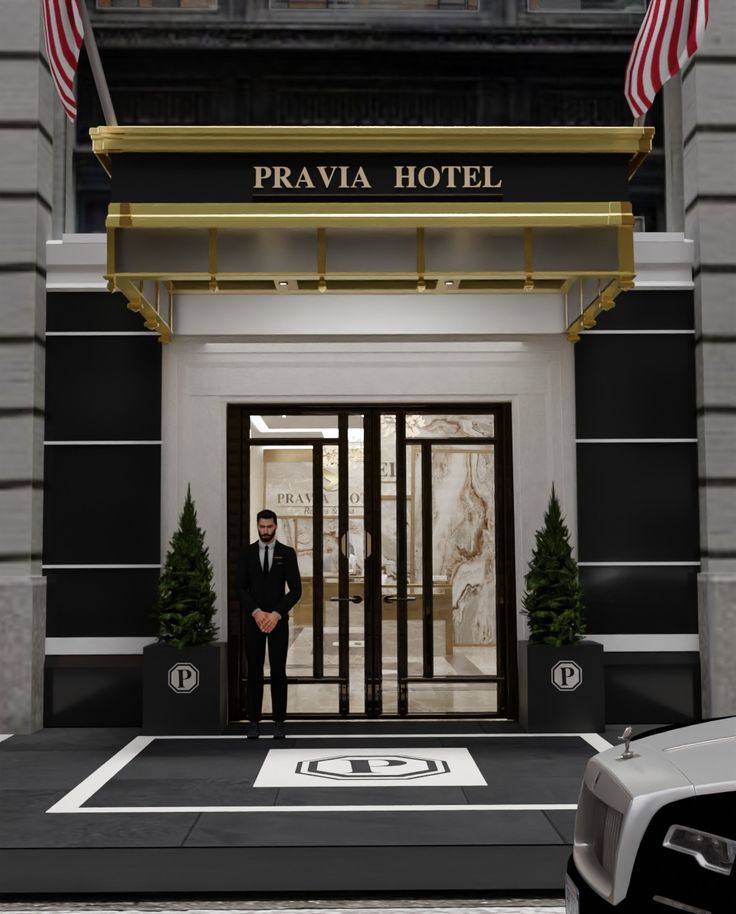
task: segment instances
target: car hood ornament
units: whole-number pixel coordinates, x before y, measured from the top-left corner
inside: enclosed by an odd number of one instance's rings
[[[620,760],[627,760],[636,757],[637,754],[630,750],[630,743],[632,732],[631,726],[626,726],[622,735],[618,738],[624,740],[624,752],[617,758]]]

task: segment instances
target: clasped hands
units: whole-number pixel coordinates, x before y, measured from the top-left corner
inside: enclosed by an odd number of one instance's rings
[[[280,620],[280,618],[278,614],[274,612],[265,612],[261,610],[258,610],[252,615],[257,625],[261,632],[267,634],[273,631]]]

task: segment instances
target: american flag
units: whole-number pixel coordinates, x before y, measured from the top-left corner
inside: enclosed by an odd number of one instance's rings
[[[658,91],[669,78],[677,73],[693,55],[702,41],[709,14],[709,0],[651,0],[633,47],[627,66],[625,80],[625,95],[634,117],[640,117],[650,108]]]
[[[70,121],[74,122],[77,112],[77,107],[73,84],[84,33],[82,20],[76,0],[42,0],[44,31],[48,60],[53,80],[65,111]]]

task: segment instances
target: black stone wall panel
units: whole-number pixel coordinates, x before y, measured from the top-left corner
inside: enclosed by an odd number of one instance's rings
[[[589,636],[594,639],[596,635],[625,633],[642,634],[697,633],[697,580],[698,566],[655,566],[643,567],[621,566],[589,567],[582,566],[580,572],[584,594],[585,614]]]
[[[595,335],[596,331],[615,330],[690,330],[694,328],[694,299],[692,290],[634,290],[622,293],[616,299],[616,307],[602,315],[596,327],[587,335]]]
[[[47,331],[61,332],[68,331],[143,332],[144,328],[141,316],[127,308],[127,300],[121,293],[95,292],[48,292],[47,297]]]
[[[696,444],[628,444],[577,445],[578,517],[578,559],[585,562],[616,561],[660,562],[665,561],[699,561],[699,524]]]
[[[159,569],[86,569],[82,570],[55,570],[47,572],[47,637],[135,637],[152,636],[156,633],[151,611],[156,596]]]
[[[45,447],[44,532],[44,564],[151,564],[160,562],[159,526],[160,521],[160,447],[156,445],[105,445],[83,446],[71,445]]]
[[[578,438],[695,438],[696,432],[694,339],[691,335],[602,335],[585,335],[575,348],[576,378],[576,433]]]
[[[159,440],[161,424],[161,347],[155,334],[143,337],[48,337],[46,359],[47,371],[45,440]]]

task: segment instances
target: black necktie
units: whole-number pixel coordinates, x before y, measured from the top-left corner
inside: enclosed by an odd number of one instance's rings
[[[266,545],[265,548],[263,566],[263,573],[265,577],[268,573],[269,569],[268,545]]]

